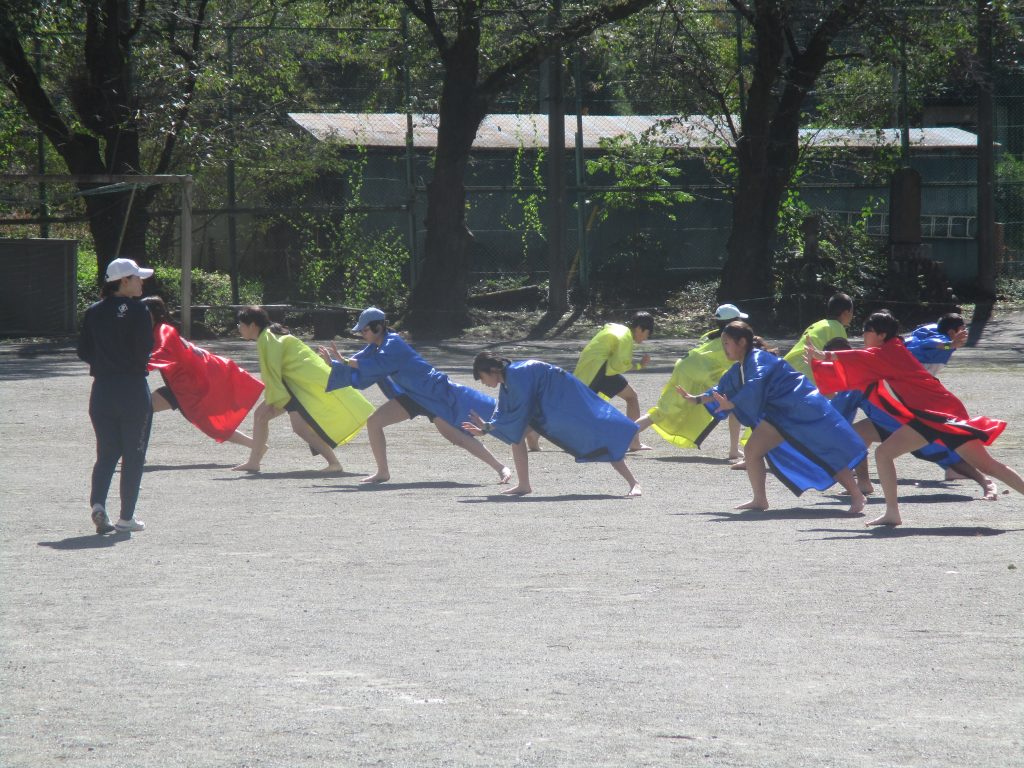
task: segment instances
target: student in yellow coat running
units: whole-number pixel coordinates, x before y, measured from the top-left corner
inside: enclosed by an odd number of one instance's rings
[[[639,363],[634,366],[633,359],[634,343],[641,344],[652,336],[654,329],[654,319],[648,312],[636,312],[627,325],[608,323],[590,340],[581,353],[573,374],[593,390],[608,399],[618,396],[625,401],[627,417],[635,422],[640,416],[638,395],[622,374],[633,369],[643,369],[650,361],[650,355],[644,354]],[[633,451],[650,449],[635,437],[628,450]]]

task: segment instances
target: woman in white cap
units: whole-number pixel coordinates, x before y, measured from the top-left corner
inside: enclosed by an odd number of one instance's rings
[[[695,348],[689,351],[676,361],[671,377],[663,389],[658,403],[636,422],[641,430],[651,427],[668,442],[680,448],[699,448],[704,440],[719,422],[704,408],[689,402],[678,394],[677,387],[689,392],[704,391],[714,386],[733,363],[726,357],[721,338],[722,330],[730,321],[747,319],[748,315],[732,304],[725,304],[718,307],[713,317],[718,327],[703,335]],[[742,428],[738,420],[730,415],[729,422],[729,461],[738,461],[742,459],[739,445]]]
[[[152,418],[151,396],[147,381],[149,357],[153,346],[151,315],[139,300],[143,290],[142,281],[153,275],[153,269],[141,268],[131,259],[117,258],[107,266],[101,300],[86,309],[77,346],[77,355],[90,366],[90,375],[94,378],[88,411],[96,434],[97,456],[92,472],[90,500],[92,520],[98,534],[142,531],[146,525],[133,516],[140,489]],[[121,462],[120,489],[120,515],[116,524],[111,525],[106,509],[107,494],[117,462]]]
[[[237,316],[239,333],[245,339],[255,341],[259,355],[260,369],[264,385],[264,400],[254,411],[253,442],[249,460],[233,468],[238,471],[259,472],[261,459],[266,451],[270,420],[288,412],[293,431],[307,443],[314,454],[320,454],[327,462],[324,472],[341,473],[342,467],[333,449],[355,437],[374,408],[360,393],[352,391],[328,393],[326,387],[330,370],[312,349],[277,323],[272,323],[266,311],[257,305],[241,309]]]
[[[496,472],[500,484],[508,483],[512,474],[509,468],[493,456],[487,448],[461,427],[470,420],[471,413],[492,414],[496,404],[494,399],[475,389],[454,383],[448,375],[434,368],[396,333],[389,331],[384,311],[371,306],[361,313],[352,331],[364,339],[366,346],[349,358],[343,358],[333,343],[330,349],[319,347],[320,355],[333,366],[327,390],[352,387],[363,390],[377,384],[388,400],[367,419],[367,433],[377,468],[375,473],[362,479],[363,483],[380,483],[390,479],[384,427],[424,415],[446,439],[477,457]]]

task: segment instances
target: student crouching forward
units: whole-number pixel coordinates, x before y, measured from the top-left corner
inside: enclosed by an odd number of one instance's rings
[[[764,461],[769,452],[786,442],[802,460],[817,467],[844,487],[851,497],[849,513],[862,514],[866,501],[858,487],[852,470],[867,455],[862,439],[805,376],[767,350],[755,348],[753,331],[746,322],[733,321],[723,329],[722,340],[726,356],[735,363],[724,375],[717,386],[701,394],[691,394],[680,388],[679,393],[689,401],[712,405],[718,415],[733,412],[742,424],[753,429],[745,450],[746,468],[753,495],[751,501],[738,505],[737,509],[765,510],[769,507],[765,487],[766,471]]]
[[[385,312],[376,307],[368,307],[361,314],[352,332],[362,336],[367,345],[349,358],[342,358],[333,342],[330,349],[320,346],[320,355],[332,368],[327,390],[351,391],[377,385],[389,401],[374,411],[367,421],[367,434],[378,471],[360,481],[366,483],[378,483],[390,480],[384,427],[424,415],[446,439],[478,458],[497,472],[499,484],[509,483],[511,471],[480,442],[459,427],[475,409],[489,414],[494,408],[494,399],[476,390],[453,382],[448,375],[434,368],[396,333],[388,329]]]
[[[485,350],[475,357],[473,369],[474,378],[487,386],[499,388],[498,404],[492,418],[486,421],[474,412],[471,421],[464,423],[462,427],[473,434],[492,434],[511,446],[519,484],[503,493],[510,495],[524,495],[531,492],[525,435],[529,427],[575,457],[578,462],[608,461],[629,485],[628,497],[641,496],[640,485],[625,464],[624,457],[639,428],[636,424],[600,397],[576,377],[553,365],[535,360],[513,362]]]
[[[238,312],[238,329],[242,338],[256,342],[261,374],[265,387],[263,401],[254,412],[253,444],[248,461],[233,468],[238,471],[259,472],[262,458],[268,447],[269,421],[287,412],[293,431],[309,445],[312,453],[321,455],[327,463],[324,471],[337,473],[343,470],[333,448],[352,440],[362,428],[374,408],[360,393],[350,389],[342,392],[325,392],[331,369],[309,346],[289,333],[287,328],[271,322],[266,311],[259,306],[249,306]]]

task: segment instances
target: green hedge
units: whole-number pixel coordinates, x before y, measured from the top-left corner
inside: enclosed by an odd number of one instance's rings
[[[232,303],[230,276],[224,273],[192,268],[192,304],[226,307]],[[100,287],[97,281],[97,267],[95,255],[87,251],[80,251],[78,258],[77,280],[78,294],[77,310],[80,318],[88,306],[99,299]],[[181,268],[172,266],[156,265],[155,269],[155,293],[163,298],[173,313],[181,307]],[[240,303],[260,304],[262,300],[262,285],[257,281],[243,281],[240,285]],[[234,314],[230,309],[207,312],[206,323],[212,330],[222,330],[233,324]]]

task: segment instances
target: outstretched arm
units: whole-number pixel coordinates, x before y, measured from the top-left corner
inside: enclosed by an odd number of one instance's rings
[[[468,433],[475,436],[486,434],[490,432],[490,425],[486,422],[474,410],[470,410],[470,417],[471,421],[463,422],[461,426]]]
[[[805,336],[804,359],[808,366],[811,366],[814,360],[823,361],[828,360],[830,353],[818,349],[809,335]]]
[[[676,385],[675,389],[679,395],[683,397],[687,401],[695,404],[702,405],[706,403],[707,401],[704,395],[694,395],[685,390],[682,386]]]
[[[322,345],[317,348],[318,355],[329,365],[335,362],[344,362],[345,358],[340,354],[337,348],[336,342],[332,341],[330,344],[329,348]]]
[[[726,395],[715,390],[713,390],[711,394],[718,406],[718,411],[731,411],[735,406]]]

